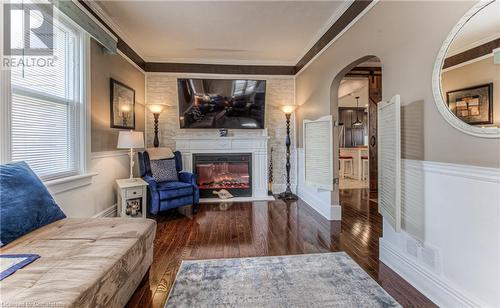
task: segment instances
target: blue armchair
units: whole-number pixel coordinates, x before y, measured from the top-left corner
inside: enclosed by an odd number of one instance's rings
[[[149,184],[148,189],[148,211],[151,215],[155,215],[159,212],[187,205],[192,205],[193,213],[196,213],[199,205],[199,190],[196,183],[196,177],[193,173],[185,172],[181,172],[182,168],[182,160],[181,153],[177,151],[174,154],[175,163],[178,174],[179,181],[158,182],[153,178],[150,165],[150,161],[148,151],[138,152],[140,174],[141,178]]]

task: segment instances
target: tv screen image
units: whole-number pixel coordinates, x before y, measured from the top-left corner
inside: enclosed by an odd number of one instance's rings
[[[222,79],[178,79],[179,113],[180,128],[215,128],[238,129],[263,129],[265,118],[265,104],[266,84],[266,80],[250,80],[238,79],[234,80]]]

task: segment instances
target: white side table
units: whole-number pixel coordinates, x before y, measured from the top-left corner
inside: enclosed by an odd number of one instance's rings
[[[137,217],[141,217],[145,218],[147,213],[146,202],[147,189],[148,183],[143,180],[139,178],[134,178],[134,182],[128,179],[120,179],[116,180],[117,186],[117,212],[118,216],[123,217],[128,217],[132,218]]]

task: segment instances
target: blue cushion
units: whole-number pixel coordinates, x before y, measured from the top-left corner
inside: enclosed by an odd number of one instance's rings
[[[65,218],[66,216],[55,202],[45,186],[25,162],[17,162],[3,165],[0,165],[0,194],[1,198],[0,207],[0,240],[3,245],[7,244],[27,233],[58,220]]]
[[[160,200],[163,200],[175,198],[183,196],[192,195],[193,191],[193,187],[190,183],[178,182],[161,182],[157,184],[157,189],[159,193]]]

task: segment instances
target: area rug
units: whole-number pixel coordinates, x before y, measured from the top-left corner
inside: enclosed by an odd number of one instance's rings
[[[183,261],[179,270],[165,307],[326,307],[402,307],[386,292],[344,252],[332,253],[285,256],[227,259],[188,261]]]

